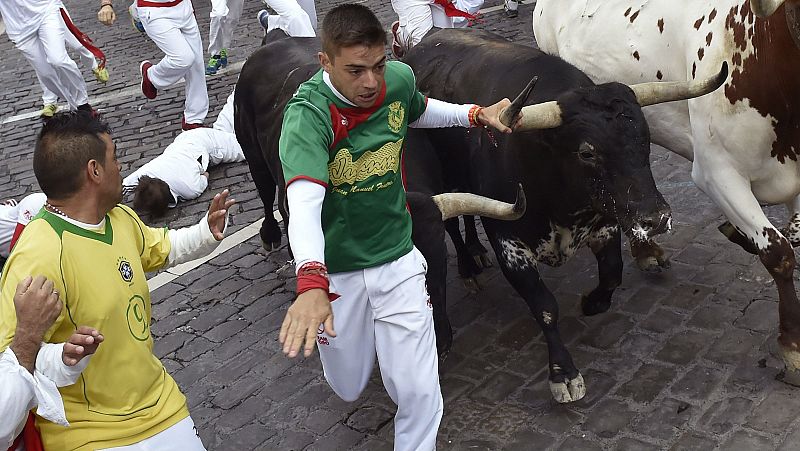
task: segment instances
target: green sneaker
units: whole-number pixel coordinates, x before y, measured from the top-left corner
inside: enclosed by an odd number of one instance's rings
[[[106,84],[109,80],[109,75],[108,70],[104,67],[102,68],[98,67],[93,69],[92,70],[92,71],[96,79],[99,83]]]
[[[213,55],[209,60],[207,65],[205,69],[205,75],[213,75],[217,73],[221,66],[221,61],[220,63],[221,55]]]
[[[40,113],[40,117],[48,119],[53,117],[54,115],[58,110],[58,106],[55,104],[46,104],[43,108]]]
[[[227,67],[228,63],[228,57],[227,50],[223,48],[220,52],[219,59],[220,64],[220,68],[224,68]]]

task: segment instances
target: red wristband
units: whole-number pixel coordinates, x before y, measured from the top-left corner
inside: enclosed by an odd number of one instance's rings
[[[328,293],[329,300],[332,301],[340,297],[338,294],[330,293],[329,286],[329,281],[326,266],[319,262],[308,262],[301,267],[298,271],[297,280],[297,294],[299,295],[312,289],[321,289]]]
[[[476,127],[483,126],[478,119],[478,116],[484,107],[477,105],[473,105],[470,109],[468,114],[469,122],[471,127]]]

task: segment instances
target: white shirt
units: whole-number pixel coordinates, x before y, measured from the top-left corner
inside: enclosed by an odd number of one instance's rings
[[[12,41],[18,42],[37,32],[46,14],[58,8],[63,6],[61,0],[2,0],[0,3],[0,14],[2,14],[6,28],[6,32]]]
[[[27,225],[30,221],[41,209],[46,201],[46,196],[42,193],[34,193],[23,198],[20,202],[15,205],[0,205],[0,256],[7,258],[10,252],[10,244],[18,225],[23,227]]]
[[[63,401],[57,388],[74,384],[82,371],[89,364],[90,356],[84,358],[76,365],[72,367],[67,366],[62,362],[63,343],[43,344],[37,355],[34,375],[20,365],[12,349],[7,347],[0,357],[0,419],[0,449],[4,450],[9,448],[24,426],[28,411],[36,407],[37,415],[63,426],[69,426],[64,412]]]
[[[235,91],[229,95],[223,108],[213,125],[213,129],[235,134],[234,123],[234,108],[233,104]]]

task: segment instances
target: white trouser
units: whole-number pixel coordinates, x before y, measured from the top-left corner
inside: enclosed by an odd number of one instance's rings
[[[166,55],[163,59],[148,70],[148,77],[156,89],[160,90],[175,85],[181,78],[185,79],[186,97],[184,111],[184,118],[187,123],[201,123],[207,115],[209,104],[205,78],[205,69],[201,37],[190,0],[184,0],[177,5],[170,7],[137,7],[138,13],[147,34]]]
[[[104,449],[104,451],[206,451],[206,450],[199,437],[191,417],[187,417],[174,425],[155,435],[132,445]]]
[[[367,384],[377,355],[383,382],[390,397],[399,406],[395,418],[395,451],[416,450],[429,451],[435,448],[437,433],[443,410],[443,405],[438,376],[438,365],[431,309],[425,283],[426,263],[421,253],[416,248],[397,260],[372,268],[342,273],[330,274],[330,290],[342,296],[332,303],[337,338],[320,332],[318,336],[319,350],[325,376],[332,389],[345,401],[356,400]]]
[[[474,14],[478,12],[483,5],[485,0],[455,0],[454,3],[457,9],[474,15]],[[453,17],[453,23],[454,27],[466,27],[469,23],[468,19],[461,17]]]
[[[223,131],[213,128],[203,128],[195,130],[202,130],[202,133],[207,136],[206,141],[208,142],[207,149],[209,157],[209,166],[213,166],[224,163],[230,163],[244,161],[245,159],[242,149],[237,140],[235,134]]]
[[[399,17],[399,25],[398,37],[401,41],[400,44],[410,48],[419,43],[424,36],[435,26],[441,28],[453,28],[453,20],[445,14],[444,10],[441,6],[434,4],[432,0],[391,0],[392,6]]]
[[[66,50],[66,41],[68,35],[75,39],[67,30],[57,6],[47,13],[37,32],[32,34],[15,44],[32,65],[41,85],[56,96],[66,101],[72,111],[81,105],[88,103],[88,97],[85,82],[76,64],[69,56]]]
[[[98,63],[93,54],[85,47],[77,39],[69,30],[65,30],[65,42],[68,47],[76,51],[79,55],[82,65],[91,69],[98,67]],[[57,103],[58,97],[55,93],[51,91],[42,83],[41,78],[37,72],[36,75],[44,93],[42,97],[44,105]]]
[[[269,7],[276,11],[277,15],[269,15],[268,19],[269,27],[267,33],[277,28],[282,30],[288,35],[294,37],[312,37],[316,36],[315,28],[316,16],[313,0],[277,0],[265,0]],[[299,3],[311,3],[304,6]],[[311,13],[306,10],[310,6]],[[313,13],[314,20],[311,19]]]
[[[210,24],[208,52],[210,56],[219,55],[221,49],[230,49],[233,32],[239,21],[242,11],[244,0],[226,0],[228,12],[224,15],[215,15],[212,9]]]

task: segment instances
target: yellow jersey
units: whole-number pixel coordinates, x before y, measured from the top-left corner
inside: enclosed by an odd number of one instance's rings
[[[66,428],[37,417],[37,423],[46,450],[90,450],[130,445],[161,432],[189,415],[185,397],[153,352],[153,339],[150,333],[151,301],[145,273],[164,267],[171,248],[166,230],[147,227],[130,208],[119,204],[107,214],[102,229],[90,230],[77,226],[44,209],[27,225],[11,253],[0,279],[0,351],[11,345],[16,325],[13,297],[17,283],[28,275],[42,275],[53,281],[63,303],[62,312],[43,340],[52,343],[65,342],[79,325],[93,326],[104,335],[104,340],[75,384],[60,389],[70,427]]]

